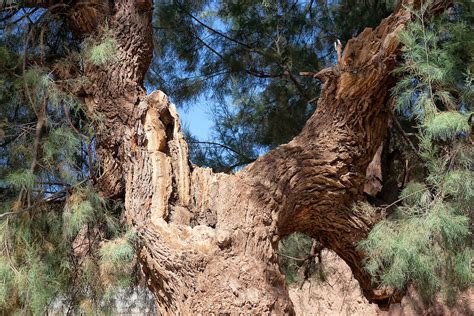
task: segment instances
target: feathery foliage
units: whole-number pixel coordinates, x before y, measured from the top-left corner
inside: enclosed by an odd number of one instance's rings
[[[93,186],[93,181],[99,174],[100,169],[95,165],[94,136],[92,125],[80,100],[70,92],[79,90],[87,78],[82,77],[85,63],[104,64],[113,59],[116,47],[115,39],[108,38],[98,41],[91,38],[76,39],[65,21],[48,10],[26,8],[15,13],[0,10],[0,252],[0,310],[6,314],[43,314],[60,301],[65,307],[79,312],[80,306],[92,306],[94,312],[105,309],[107,303],[104,299],[112,288],[131,286],[134,280],[133,257],[135,241],[124,237],[126,228],[119,222],[122,207],[100,197]],[[104,239],[116,241],[128,254],[115,256],[113,264],[126,269],[127,276],[113,277],[106,274],[118,275],[116,271],[100,269],[110,257],[101,250],[103,246],[115,253],[108,243],[100,243]]]
[[[79,95],[85,81],[83,70],[89,64],[100,66],[112,62],[117,48],[117,41],[109,36],[98,38],[77,38],[64,17],[44,8],[23,8],[14,12],[0,11],[0,250],[0,308],[4,313],[43,314],[58,301],[78,313],[95,313],[105,311],[119,289],[134,284],[136,273],[134,255],[138,240],[120,221],[122,206],[102,198],[93,187],[101,168],[95,164],[93,124],[83,104],[72,94]],[[159,2],[155,13],[156,53],[148,84],[157,85],[180,103],[204,96],[223,105],[216,107],[215,143],[209,151],[203,150],[202,142],[194,153],[203,163],[224,171],[231,171],[254,160],[261,152],[287,141],[297,134],[314,109],[314,99],[321,89],[311,78],[300,76],[300,71],[315,71],[334,62],[333,42],[338,38],[344,43],[363,28],[376,25],[393,7],[395,1],[294,1],[185,1]],[[365,245],[373,260],[368,262],[368,269],[388,284],[403,288],[410,279],[420,286],[426,285],[427,297],[439,289],[450,291],[463,288],[472,282],[472,272],[467,263],[473,255],[466,240],[471,236],[466,219],[470,216],[473,194],[470,116],[474,92],[472,63],[465,62],[473,47],[467,36],[471,33],[470,24],[463,20],[467,10],[464,6],[441,22],[425,27],[423,16],[401,37],[405,44],[405,62],[399,72],[402,77],[396,91],[401,114],[416,119],[420,132],[419,147],[428,173],[417,183],[412,183],[403,191],[404,203],[392,218],[376,227]],[[300,258],[310,252],[310,240],[297,235],[281,243],[282,254]],[[282,263],[291,281],[300,266],[288,258]]]
[[[312,239],[304,234],[295,233],[280,241],[278,246],[280,266],[285,276],[287,284],[290,284],[303,281],[300,269],[301,269],[304,263],[304,259],[310,255],[312,246]],[[314,261],[314,257],[310,260]]]
[[[251,162],[263,152],[289,141],[299,132],[315,108],[315,102],[321,86],[308,76],[302,76],[299,72],[316,72],[325,66],[333,64],[335,55],[333,44],[338,38],[344,43],[366,27],[376,26],[382,18],[390,13],[396,1],[354,1],[342,0],[338,1],[219,1],[179,1],[161,2],[156,5],[155,38],[159,45],[155,45],[155,59],[148,78],[151,85],[157,86],[181,105],[202,101],[213,112],[214,131],[210,141],[203,141],[189,135],[191,156],[196,164],[213,167],[217,171],[234,171]]]
[[[419,10],[411,10],[415,17],[401,37],[404,61],[396,71],[402,77],[394,90],[400,114],[413,120],[418,124],[419,152],[425,167],[425,173],[422,182],[410,182],[401,193],[402,205],[387,219],[376,225],[367,239],[360,245],[369,256],[366,268],[375,277],[381,280],[382,284],[401,290],[412,284],[426,301],[431,301],[440,290],[449,303],[454,303],[457,293],[473,285],[474,279],[471,264],[473,255],[472,236],[474,174],[472,170],[472,123],[470,119],[473,110],[472,103],[462,96],[471,91],[474,39],[472,25],[467,24],[473,13],[470,3],[458,3],[443,16],[435,18],[426,16],[431,1],[427,1]]]
[[[96,45],[92,47],[88,50],[88,59],[92,64],[97,65],[103,65],[107,63],[114,58],[117,44],[115,38],[105,38],[101,43]]]

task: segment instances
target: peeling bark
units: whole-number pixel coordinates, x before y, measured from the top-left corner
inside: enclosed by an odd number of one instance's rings
[[[399,46],[397,36],[411,16],[402,6],[375,29],[368,28],[347,43],[338,65],[314,76],[325,81],[317,109],[298,136],[290,142],[275,149],[234,175],[219,174],[191,165],[176,110],[163,93],[158,91],[147,96],[143,88],[143,78],[150,62],[152,49],[151,1],[116,0],[112,7],[94,8],[94,18],[90,18],[91,11],[84,11],[84,18],[78,9],[72,20],[79,32],[94,32],[98,17],[106,17],[109,27],[118,44],[117,60],[105,66],[87,66],[85,72],[91,83],[85,90],[85,101],[90,113],[101,115],[97,125],[97,155],[103,172],[97,184],[104,196],[125,201],[125,219],[138,232],[142,245],[137,254],[161,312],[188,314],[202,312],[231,313],[268,313],[295,314],[283,277],[279,269],[276,251],[279,239],[295,232],[304,232],[335,252],[350,266],[366,297],[371,301],[381,303],[390,299],[391,292],[377,287],[362,267],[364,255],[357,247],[357,242],[366,238],[372,226],[379,220],[378,215],[361,213],[352,208],[353,203],[362,199],[367,167],[374,156],[386,132],[390,111],[386,106],[393,80],[390,74],[394,67]]]
[[[189,166],[186,146],[179,128],[179,121],[174,107],[161,92],[156,92],[142,100],[136,108],[139,114],[131,131],[137,150],[133,155],[126,171],[125,199],[127,220],[138,229],[143,245],[139,256],[150,287],[157,297],[158,305],[164,312],[231,312],[240,311],[256,313],[278,312],[291,314],[293,310],[278,264],[275,250],[278,240],[294,232],[304,232],[334,251],[348,263],[367,297],[373,301],[380,302],[388,299],[392,293],[376,287],[362,267],[364,255],[356,248],[356,243],[366,237],[371,227],[378,219],[376,214],[362,214],[352,209],[353,202],[362,199],[366,170],[385,134],[390,111],[386,106],[393,78],[389,75],[394,66],[398,46],[397,35],[409,18],[407,11],[401,10],[382,22],[376,30],[367,29],[348,43],[338,66],[329,71],[317,109],[300,134],[288,144],[280,146],[235,175],[213,174],[210,170]]]
[[[91,111],[100,113],[106,118],[98,127],[97,153],[104,169],[99,186],[108,197],[125,197],[125,218],[138,231],[142,244],[138,256],[150,288],[156,297],[159,309],[166,313],[217,312],[283,313],[292,314],[293,308],[279,267],[275,249],[280,239],[294,232],[304,232],[335,252],[348,263],[367,297],[373,301],[386,300],[391,293],[376,288],[362,266],[364,255],[356,247],[356,243],[365,238],[377,218],[374,214],[362,214],[352,209],[353,202],[362,199],[366,170],[385,134],[389,113],[386,103],[393,80],[390,75],[398,47],[397,35],[409,18],[409,14],[402,10],[383,21],[376,30],[366,29],[356,38],[349,41],[338,65],[329,71],[315,114],[310,118],[300,134],[288,144],[280,146],[235,175],[216,174],[189,164],[187,146],[182,135],[176,109],[159,90],[146,97],[140,86],[146,67],[137,68],[148,62],[149,54],[136,55],[149,39],[148,26],[132,1],[117,2],[110,26],[116,33],[119,46],[119,63],[102,68],[90,67],[88,76],[94,83],[86,101]]]

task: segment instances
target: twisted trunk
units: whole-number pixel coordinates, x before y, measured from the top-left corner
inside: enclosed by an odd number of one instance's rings
[[[298,136],[289,143],[272,151],[235,175],[214,174],[209,170],[190,165],[176,110],[163,93],[155,92],[148,96],[141,89],[143,77],[149,62],[151,46],[150,13],[137,5],[135,1],[118,1],[108,24],[119,44],[117,61],[104,67],[90,67],[87,71],[93,83],[86,99],[90,111],[101,113],[105,119],[98,125],[97,152],[104,170],[99,185],[104,194],[113,198],[125,198],[125,218],[138,232],[143,246],[137,253],[150,288],[156,296],[159,308],[164,312],[238,312],[265,313],[269,312],[294,313],[283,278],[278,266],[277,243],[281,238],[295,232],[304,232],[334,251],[348,263],[367,297],[373,301],[386,300],[389,294],[375,288],[370,277],[362,268],[363,254],[356,247],[357,242],[364,239],[377,218],[376,214],[361,214],[352,209],[353,202],[362,198],[366,169],[382,140],[387,126],[389,111],[386,106],[392,79],[390,75],[398,45],[396,37],[410,16],[402,10],[388,18],[375,30],[368,29],[347,44],[337,67],[323,72],[325,83],[316,111]]]
[[[111,5],[97,5],[84,9],[76,7],[72,22],[78,33],[98,32],[97,24],[106,18],[111,33],[118,42],[117,58],[105,66],[87,66],[85,71],[91,83],[86,90],[85,102],[91,114],[98,113],[101,117],[97,125],[97,154],[102,170],[98,185],[105,197],[125,200],[125,218],[138,232],[142,245],[137,255],[160,310],[165,313],[227,312],[262,313],[274,312],[293,314],[293,308],[278,263],[276,250],[279,239],[295,232],[304,232],[335,252],[349,264],[364,293],[370,301],[381,302],[389,299],[390,292],[378,289],[361,266],[365,255],[356,248],[357,242],[365,238],[373,224],[379,219],[377,214],[360,213],[352,208],[354,202],[362,199],[367,167],[384,137],[390,112],[386,105],[393,79],[390,75],[399,45],[396,37],[411,16],[403,7],[386,19],[375,29],[366,29],[357,37],[349,41],[337,66],[319,73],[315,76],[325,82],[316,111],[306,124],[301,133],[290,142],[277,148],[236,174],[213,174],[211,170],[192,166],[188,160],[188,152],[175,108],[160,90],[147,96],[143,88],[143,78],[150,62],[152,53],[151,0],[117,0]]]
[[[166,312],[249,312],[253,313],[282,312],[291,314],[293,310],[278,263],[276,251],[278,240],[294,232],[304,232],[334,251],[348,263],[367,297],[376,302],[387,300],[392,293],[376,288],[362,266],[364,255],[356,248],[356,243],[366,237],[371,227],[378,219],[376,214],[361,214],[352,208],[353,202],[362,199],[366,169],[380,144],[387,128],[389,110],[386,106],[392,80],[390,73],[395,63],[395,54],[398,48],[397,35],[409,18],[408,12],[402,10],[388,18],[375,30],[367,29],[355,39],[349,42],[337,67],[323,72],[325,84],[317,109],[300,134],[288,144],[280,146],[235,175],[213,174],[210,170],[191,166],[188,161],[187,148],[182,136],[176,111],[162,92],[156,92],[142,99],[134,108],[135,114],[124,134],[131,143],[127,162],[123,166],[126,181],[124,185],[127,220],[139,231],[143,246],[139,252],[139,257],[151,289],[156,296],[160,309]]]

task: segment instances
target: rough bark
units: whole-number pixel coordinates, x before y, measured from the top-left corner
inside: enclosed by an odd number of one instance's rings
[[[141,118],[130,131],[137,149],[126,171],[125,195],[127,220],[138,229],[143,243],[139,256],[151,289],[156,294],[159,307],[166,312],[212,312],[293,313],[293,308],[277,263],[276,245],[279,239],[297,231],[304,232],[334,251],[348,263],[367,297],[373,301],[387,300],[392,293],[376,288],[362,266],[364,255],[356,248],[356,243],[366,237],[371,227],[377,220],[377,214],[363,214],[352,209],[353,202],[362,199],[366,170],[384,136],[390,111],[386,106],[392,79],[390,73],[394,65],[398,46],[397,35],[409,18],[409,14],[403,9],[382,22],[376,30],[368,29],[348,43],[337,67],[325,72],[325,85],[316,111],[298,136],[289,143],[272,151],[235,175],[214,174],[209,170],[190,166],[175,109],[161,92],[155,92],[139,103],[137,119]]]
[[[332,249],[348,263],[367,297],[374,301],[387,299],[387,293],[375,289],[370,277],[362,268],[363,254],[356,247],[356,242],[365,238],[376,218],[373,214],[361,214],[352,209],[353,202],[362,198],[366,169],[380,144],[386,130],[389,111],[385,107],[391,83],[390,72],[393,68],[398,43],[396,36],[410,16],[403,9],[385,20],[376,30],[368,29],[347,44],[338,66],[326,72],[325,85],[316,111],[298,136],[289,143],[279,147],[235,175],[214,174],[209,170],[191,166],[188,161],[187,146],[181,133],[176,112],[163,93],[159,92],[146,96],[140,87],[149,57],[149,48],[143,43],[150,43],[149,16],[143,16],[133,1],[116,2],[115,13],[109,22],[119,42],[118,62],[106,67],[90,67],[87,71],[92,83],[86,102],[91,112],[99,112],[105,117],[98,127],[97,153],[104,169],[99,186],[108,197],[124,196],[127,221],[138,231],[143,246],[138,254],[150,288],[156,296],[159,308],[165,312],[242,312],[262,313],[275,312],[292,314],[293,310],[277,260],[276,247],[279,239],[297,231],[306,233]]]
[[[367,298],[378,303],[389,300],[391,293],[377,287],[362,267],[364,255],[356,246],[357,242],[365,238],[373,224],[379,220],[378,215],[358,212],[352,208],[354,202],[362,199],[367,167],[384,137],[390,112],[386,105],[393,79],[391,75],[399,45],[397,36],[411,16],[402,6],[375,29],[368,28],[347,44],[337,66],[319,73],[316,77],[325,81],[316,111],[306,124],[301,133],[290,142],[277,148],[236,174],[215,174],[208,170],[191,165],[176,110],[163,93],[158,91],[147,96],[143,88],[143,78],[150,62],[152,49],[151,0],[117,0],[110,6],[93,6],[93,11],[77,11],[71,20],[78,33],[97,33],[98,18],[107,20],[110,31],[118,43],[117,59],[105,66],[87,66],[85,72],[91,84],[85,89],[85,102],[90,113],[101,114],[97,126],[97,154],[102,170],[98,185],[104,196],[125,200],[125,218],[138,232],[142,245],[137,254],[150,288],[155,295],[161,312],[189,314],[199,312],[232,313],[294,313],[278,263],[276,250],[279,239],[295,232],[304,232],[336,252],[349,266]]]

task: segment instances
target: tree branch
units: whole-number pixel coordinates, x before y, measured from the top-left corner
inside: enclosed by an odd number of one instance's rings
[[[42,198],[38,200],[33,204],[25,208],[18,210],[10,212],[7,212],[0,214],[0,220],[9,216],[15,215],[19,215],[23,213],[28,212],[42,204],[54,201],[61,197],[62,195],[72,188],[80,185],[84,183],[89,180],[91,179],[87,178],[77,183],[72,186],[68,186],[47,197]]]
[[[203,144],[217,146],[221,147],[230,151],[234,153],[240,157],[245,159],[247,160],[251,160],[253,161],[255,159],[248,158],[248,157],[227,145],[215,142],[205,141],[190,141],[190,143],[195,144]]]
[[[413,143],[409,138],[403,129],[403,128],[395,115],[392,110],[391,108],[390,110],[391,114],[393,122],[394,122],[395,128],[399,133],[412,150],[413,152],[421,162],[423,159],[419,153],[417,149]]]
[[[245,43],[235,39],[221,32],[214,29],[198,19],[193,15],[187,11],[186,11],[180,6],[178,6],[178,9],[185,14],[195,21],[200,25],[212,32],[228,40],[246,48],[251,51],[258,52],[258,51],[249,45]]]

